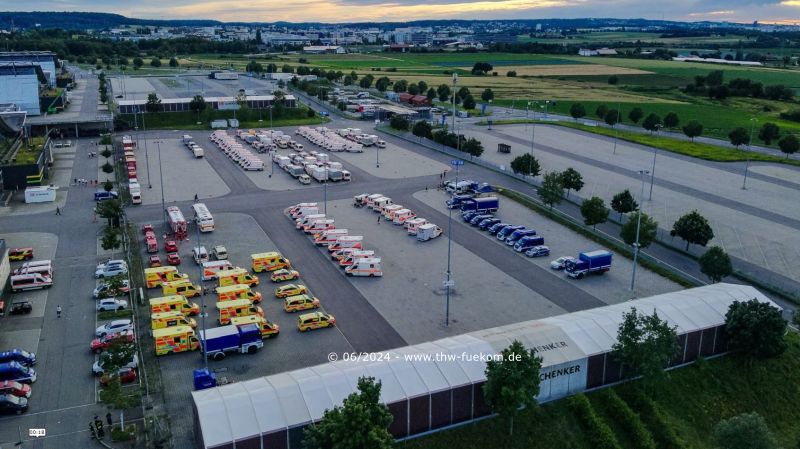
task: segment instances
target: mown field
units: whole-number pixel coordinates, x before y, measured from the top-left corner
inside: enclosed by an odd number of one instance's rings
[[[635,382],[587,394],[589,407],[611,430],[620,447],[643,447],[641,436],[655,440],[656,447],[712,449],[712,430],[719,421],[741,413],[757,412],[764,417],[781,448],[796,448],[800,442],[800,409],[797,405],[800,401],[800,337],[796,334],[789,334],[789,349],[782,357],[760,361],[746,360],[733,356],[703,362],[671,372],[669,380],[655,387],[652,395],[645,394]],[[499,418],[494,418],[398,444],[401,449],[464,449],[505,448],[512,449],[545,448],[596,449],[587,436],[590,432],[577,417],[574,408],[576,399],[567,399],[522,412],[515,422],[513,438],[508,436],[508,422]],[[620,418],[620,409],[628,411],[633,420]],[[637,439],[632,430],[635,425],[641,433]]]
[[[706,44],[723,44],[736,45],[739,41],[746,42],[752,40],[743,35],[708,36],[688,37],[661,37],[661,33],[635,32],[591,32],[571,36],[559,39],[533,37],[520,35],[517,40],[520,42],[529,42],[569,44],[585,43],[589,44],[594,43],[635,43],[639,42],[644,43],[657,43],[675,45],[687,44],[695,46]]]

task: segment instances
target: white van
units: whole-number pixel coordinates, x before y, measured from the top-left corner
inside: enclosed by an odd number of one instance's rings
[[[299,210],[303,208],[307,208],[316,207],[318,206],[318,203],[314,202],[312,203],[299,203],[284,210],[284,213],[289,215],[292,216]]]
[[[403,209],[396,211],[392,214],[393,218],[392,222],[396,225],[402,225],[409,220],[416,218],[416,214],[412,211],[408,209]]]
[[[355,260],[366,258],[374,258],[374,250],[354,250],[349,253],[345,256],[338,262],[341,267],[346,267],[354,264]]]
[[[230,270],[234,268],[230,261],[226,260],[217,260],[211,261],[203,262],[202,266],[203,268],[202,280],[205,281],[216,279],[220,271]]]
[[[38,261],[31,261],[23,263],[23,265],[18,268],[14,270],[12,274],[24,274],[25,270],[36,267],[47,267],[51,269],[52,265],[52,260],[40,260]]]
[[[304,232],[310,234],[315,234],[319,233],[323,231],[335,229],[335,220],[331,219],[324,219],[320,220],[317,220],[308,225],[303,228]]]
[[[326,214],[310,214],[312,215],[307,215],[303,217],[296,220],[296,229],[301,229],[305,226],[317,220],[321,220],[326,218]]]
[[[418,230],[421,225],[428,223],[427,219],[421,218],[414,218],[406,221],[404,225],[406,228],[409,235],[417,235]]]
[[[330,229],[319,233],[319,235],[314,237],[314,244],[319,246],[332,244],[336,242],[338,238],[348,235],[349,232],[348,229]]]
[[[132,204],[142,204],[142,202],[141,191],[137,190],[131,190],[130,194],[131,196],[131,200]]]
[[[384,275],[381,268],[381,258],[361,258],[363,259],[358,259],[351,265],[345,268],[345,273],[349,276],[359,276],[376,277]]]
[[[346,248],[361,248],[363,239],[363,236],[350,236],[348,235],[337,238],[335,242],[328,245],[328,250],[332,252],[335,251]]]
[[[52,278],[43,275],[39,273],[13,275],[10,277],[11,283],[11,288],[12,292],[17,292],[25,290],[40,289],[52,287],[53,283]]]
[[[16,275],[32,274],[36,273],[40,274],[46,277],[53,278],[53,270],[52,265],[46,264],[48,265],[38,265],[19,268],[14,271],[15,276]]]
[[[380,198],[384,197],[383,194],[372,194],[367,196],[364,200],[365,205],[371,208],[374,201]]]
[[[381,211],[382,216],[387,220],[392,221],[394,217],[393,214],[395,212],[404,209],[403,206],[395,204],[390,204],[383,207]]]
[[[468,191],[472,183],[469,181],[460,181],[457,183],[451,181],[447,183],[445,188],[446,192],[453,194],[459,194],[464,193]]]
[[[383,207],[393,204],[391,198],[387,197],[382,197],[373,201],[371,205],[370,206],[375,212],[379,212],[381,211]]]

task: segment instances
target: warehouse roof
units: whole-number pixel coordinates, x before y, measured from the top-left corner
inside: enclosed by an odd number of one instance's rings
[[[192,393],[204,442],[209,447],[310,423],[322,418],[324,411],[342,403],[346,396],[356,391],[358,377],[371,376],[382,382],[381,401],[388,404],[402,400],[484,381],[485,359],[480,357],[499,353],[517,339],[543,358],[543,369],[611,350],[623,313],[634,307],[647,314],[654,312],[677,328],[679,334],[723,325],[729,305],[735,300],[746,301],[754,298],[775,305],[753,287],[721,283],[538,320],[522,322],[387,351],[388,357],[373,361],[340,361],[264,377]]]
[[[237,101],[236,97],[204,97],[205,103],[227,103]],[[194,98],[188,97],[182,98],[167,98],[161,99],[161,104],[174,104],[187,103],[191,102]],[[146,99],[140,99],[138,100],[119,100],[117,105],[122,106],[145,105],[148,100]],[[274,95],[254,95],[254,96],[245,96],[245,101],[270,101],[274,99]],[[297,99],[292,95],[285,95],[284,99],[289,101]]]

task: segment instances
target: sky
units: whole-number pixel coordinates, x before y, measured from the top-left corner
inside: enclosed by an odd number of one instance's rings
[[[674,0],[666,1],[644,0],[231,0],[138,0],[134,1],[84,0],[26,0],[24,8],[28,11],[77,11],[117,13],[128,17],[158,19],[212,19],[224,21],[267,22],[283,21],[294,22],[314,21],[327,23],[377,21],[404,21],[424,19],[518,19],[599,17],[660,19],[684,21],[722,21],[800,24],[800,0]],[[0,10],[17,11],[21,3],[8,0],[0,0]]]

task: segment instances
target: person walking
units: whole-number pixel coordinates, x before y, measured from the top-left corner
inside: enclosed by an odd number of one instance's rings
[[[381,216],[379,215],[378,214],[377,223],[379,225],[381,221]]]
[[[199,199],[198,196],[198,194],[195,194],[194,197],[194,202],[197,203]]]
[[[57,206],[56,211],[56,215],[61,215],[61,210],[59,206]]]
[[[60,318],[62,313],[62,309],[60,305],[58,305],[56,310],[57,312],[57,318]]]
[[[97,439],[97,435],[95,427],[93,422],[91,420],[89,426],[90,438],[93,439]]]
[[[113,422],[112,420],[112,416],[110,412],[107,412],[106,416],[106,420],[109,427],[112,426]]]

